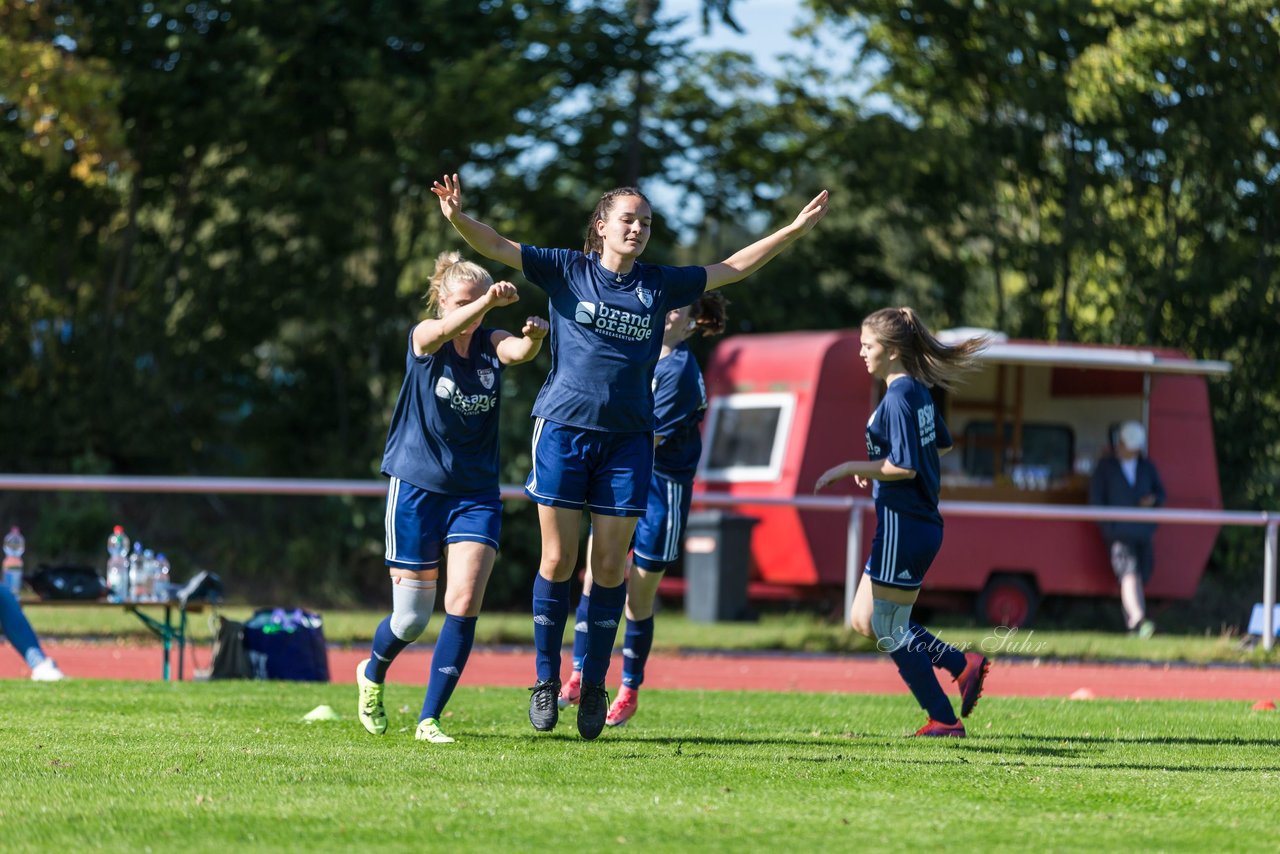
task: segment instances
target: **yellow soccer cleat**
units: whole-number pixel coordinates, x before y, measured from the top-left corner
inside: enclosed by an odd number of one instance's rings
[[[383,702],[384,685],[372,682],[365,675],[365,669],[370,659],[365,659],[358,664],[356,672],[356,680],[359,691],[358,710],[358,718],[367,731],[375,735],[385,734],[388,723]]]
[[[419,741],[425,741],[437,744],[443,744],[454,743],[455,739],[447,735],[440,730],[438,723],[435,718],[426,718],[419,723],[415,733],[415,739]]]

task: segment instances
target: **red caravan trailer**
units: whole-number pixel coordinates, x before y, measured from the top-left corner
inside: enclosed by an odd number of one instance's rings
[[[943,459],[941,500],[1085,504],[1092,463],[1108,449],[1109,431],[1121,420],[1139,420],[1148,426],[1150,456],[1160,470],[1173,508],[1222,508],[1205,376],[1229,372],[1227,363],[1195,361],[1176,351],[1008,341],[997,334],[982,358],[982,370],[970,375],[954,396],[934,391],[957,448]],[[784,497],[811,494],[814,481],[825,469],[845,459],[865,459],[864,428],[883,390],[865,371],[856,330],[736,336],[725,340],[714,350],[705,371],[709,403],[697,491]],[[980,619],[1003,625],[1026,625],[1043,596],[1118,596],[1118,588],[1095,523],[1085,521],[1013,520],[953,516],[947,520],[945,544],[928,577],[920,603],[942,607],[976,607]],[[841,591],[845,579],[847,520],[830,512],[756,506],[742,509],[759,520],[752,533],[751,598],[804,598]],[[1156,536],[1157,569],[1147,591],[1152,599],[1187,599],[1195,592],[1218,531],[1215,526],[1161,525]],[[829,490],[833,494],[866,494],[847,479]],[[980,330],[956,330],[941,337],[961,338]],[[863,519],[866,532],[874,530],[874,514]],[[868,533],[861,560],[870,551]]]

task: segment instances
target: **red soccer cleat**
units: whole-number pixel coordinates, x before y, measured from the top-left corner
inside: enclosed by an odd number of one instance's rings
[[[959,688],[961,696],[961,717],[967,717],[973,710],[982,695],[984,681],[990,668],[990,661],[984,656],[975,652],[965,652],[966,667],[955,680]]]
[[[610,707],[606,719],[606,724],[611,727],[624,726],[635,713],[638,706],[638,691],[626,686],[622,686],[616,698]]]
[[[930,718],[914,735],[914,737],[948,737],[965,738],[966,734],[963,723],[958,721],[954,724],[943,723]]]
[[[576,705],[580,702],[582,677],[581,671],[573,670],[570,677],[564,684],[557,698],[557,704],[560,709],[564,709],[572,705]]]

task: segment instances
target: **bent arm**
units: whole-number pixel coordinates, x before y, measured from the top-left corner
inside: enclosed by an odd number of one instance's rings
[[[866,480],[895,481],[916,478],[916,471],[900,467],[892,463],[887,458],[875,461],[848,461],[831,468],[820,477],[815,485],[815,492],[819,491],[834,482],[849,477],[853,477]]]
[[[499,359],[505,365],[516,365],[531,361],[539,353],[549,328],[547,321],[537,317],[529,317],[526,322],[519,337],[499,329],[493,333],[491,339]]]
[[[508,282],[496,282],[488,288],[482,297],[448,312],[443,318],[429,320],[419,323],[413,330],[413,343],[415,355],[422,356],[435,352],[443,344],[460,336],[465,330],[478,321],[492,308],[513,304],[519,299],[515,286]]]
[[[456,338],[478,319],[482,318],[493,305],[493,301],[488,292],[482,298],[450,312],[445,318],[421,321],[413,330],[413,342],[415,355],[422,356],[436,352],[444,344]]]
[[[800,213],[793,222],[784,227],[738,251],[722,262],[705,267],[708,291],[740,281],[760,269],[792,243],[810,231],[825,215],[828,208],[828,192],[823,189]]]

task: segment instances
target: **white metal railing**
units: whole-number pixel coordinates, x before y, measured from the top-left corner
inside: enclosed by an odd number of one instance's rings
[[[1280,512],[1221,511],[1177,508],[1144,509],[1110,508],[1079,505],[1041,505],[1014,503],[944,501],[939,506],[944,516],[963,516],[991,518],[1096,521],[1136,521],[1158,523],[1265,527],[1262,642],[1267,651],[1274,647],[1278,543]],[[97,476],[0,474],[0,490],[159,493],[383,496],[387,491],[385,480],[241,478],[142,476]],[[871,498],[846,496],[797,496],[792,498],[711,493],[694,494],[694,503],[717,507],[758,506],[785,506],[803,510],[843,512],[847,515],[845,618],[848,624],[854,593],[862,568],[863,514],[874,507]],[[501,485],[500,492],[502,499],[528,500],[518,485]]]

